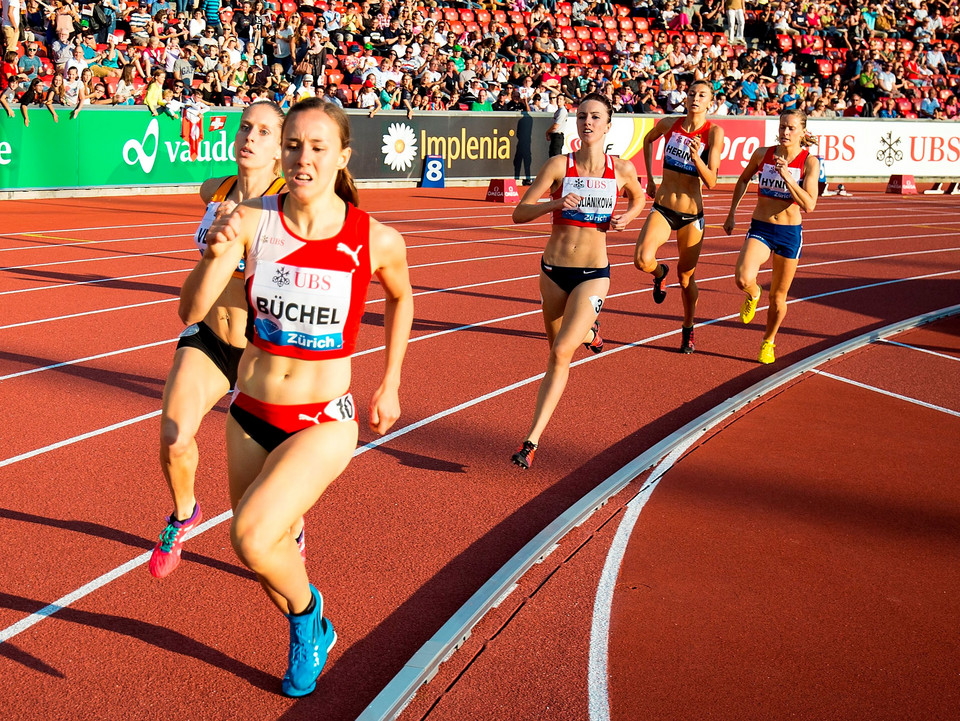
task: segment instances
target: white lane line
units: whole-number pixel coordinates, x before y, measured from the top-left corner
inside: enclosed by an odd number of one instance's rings
[[[104,358],[128,353],[177,342],[178,338],[171,339],[135,346],[85,357],[57,363],[41,367],[32,368],[2,376],[0,376],[0,382],[7,380],[40,372],[47,371],[62,367],[81,364],[87,362]]]
[[[67,439],[15,456],[0,461],[0,468],[14,464],[100,435],[159,416],[161,411],[157,410],[152,412],[129,419]]]
[[[960,361],[960,357],[955,356],[912,345],[885,339],[880,342],[928,354],[954,361]]]
[[[657,465],[637,495],[627,503],[626,510],[610,547],[600,578],[594,605],[589,646],[588,675],[588,709],[590,721],[610,721],[608,678],[608,657],[610,618],[610,611],[622,561],[634,527],[643,508],[662,477],[690,447],[707,432],[703,429],[676,447]],[[730,410],[730,416],[736,411]]]
[[[824,371],[814,370],[814,373],[863,389],[900,400],[926,408],[942,412],[955,417],[960,417],[960,412],[937,405],[925,402],[918,399],[882,389],[878,387],[856,381]]]
[[[149,253],[112,255],[66,260],[15,266],[0,267],[0,272],[7,272],[44,267],[72,265],[82,263],[90,263],[115,260],[131,260],[150,257],[161,257],[181,253],[191,252],[196,254],[196,249],[192,248],[177,248],[173,249],[160,251],[153,251]]]
[[[147,563],[153,551],[144,553],[108,572],[70,593],[62,597],[15,623],[0,632],[0,645],[48,617],[65,608],[103,586],[117,579],[138,567]],[[187,540],[215,526],[232,517],[232,511],[227,511],[202,523],[185,535],[183,540]]]
[[[50,322],[81,317],[105,313],[122,310],[127,310],[140,307],[172,302],[179,302],[179,297],[159,300],[94,310],[77,313],[26,321],[0,326],[0,330],[4,330]]]
[[[163,275],[180,274],[188,273],[190,268],[173,270],[139,274],[124,276],[114,276],[98,278],[90,280],[80,281],[44,286],[38,286],[16,290],[0,291],[0,296],[48,290],[52,290],[84,285],[108,283],[141,278],[152,277]]]
[[[483,402],[542,379],[545,373],[540,373],[439,412],[429,417],[399,429],[357,448],[354,453],[354,457],[405,434]],[[162,412],[158,411],[122,422],[103,429],[70,439],[0,462],[0,467],[56,449],[105,432],[157,416]],[[74,598],[76,591],[0,632],[0,644],[66,606],[62,599]],[[571,363],[571,368],[590,362],[596,362],[615,354],[666,337],[678,334],[680,330],[673,330],[627,344]],[[145,554],[105,574],[93,582],[96,589],[105,584],[97,582],[109,576],[116,578],[148,560],[150,554]],[[959,272],[951,271],[930,276],[920,276],[834,291],[811,297],[816,298],[873,287]],[[197,535],[232,516],[232,512],[228,511],[199,526],[193,535]],[[699,325],[707,325],[738,317],[737,313],[708,321]],[[14,634],[9,630],[15,627],[19,629]]]
[[[18,246],[6,248],[0,248],[0,252],[18,251],[26,251],[46,249],[59,249],[71,247],[95,248],[101,245],[146,240],[180,238],[192,238],[194,234],[174,234],[172,235],[135,237],[114,239],[100,240],[79,241],[55,244],[49,244],[33,246]]]

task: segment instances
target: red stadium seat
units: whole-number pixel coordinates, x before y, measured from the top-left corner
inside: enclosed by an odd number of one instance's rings
[[[581,26],[576,28],[576,37],[581,40],[586,40],[590,39],[591,35],[590,29],[586,27]]]
[[[632,43],[637,42],[637,34],[632,31],[628,31],[623,33],[623,39],[627,42]]]
[[[565,42],[566,50],[567,52],[578,53],[581,49],[579,41],[575,39],[571,39]]]
[[[453,22],[449,23],[449,29],[458,35],[462,35],[467,30],[464,24],[458,21]]]
[[[475,22],[476,18],[474,12],[468,9],[461,9],[459,15],[459,20],[465,24],[471,22]]]
[[[789,35],[783,34],[778,34],[777,37],[778,43],[781,51],[786,52],[792,50],[793,46],[793,42]]]
[[[331,70],[326,73],[326,81],[329,83],[335,83],[339,85],[343,82],[344,77],[343,73],[337,70]]]
[[[487,23],[491,22],[492,18],[491,13],[485,10],[478,10],[476,13],[476,21],[480,23]]]
[[[512,24],[518,24],[527,25],[524,21],[523,14],[520,12],[515,11],[511,11],[507,13],[511,23]]]
[[[560,36],[565,42],[576,37],[575,30],[570,26],[565,26],[560,29]]]
[[[446,21],[451,22],[459,20],[459,12],[454,8],[444,8],[443,12],[443,16]]]
[[[643,18],[637,18],[633,21],[635,30],[640,31],[648,31],[649,27],[647,19]]]
[[[825,58],[821,58],[816,60],[821,77],[827,78],[833,74],[833,64],[831,60]]]
[[[603,30],[598,28],[594,28],[590,30],[590,37],[596,42],[606,41],[607,37],[606,32]]]
[[[699,44],[703,45],[707,47],[712,46],[714,38],[712,34],[704,32],[700,32],[697,36]]]
[[[561,2],[557,4],[557,8],[556,13],[565,15],[569,17],[572,12],[572,3],[568,2]]]
[[[616,18],[611,16],[604,16],[602,19],[602,25],[604,29],[609,30],[615,30],[620,26]]]
[[[684,43],[690,47],[696,46],[698,43],[698,37],[695,32],[685,31],[682,35]]]
[[[558,14],[555,19],[555,24],[559,27],[567,27],[571,26],[571,21],[569,16]]]
[[[624,17],[628,16],[630,12],[630,8],[625,5],[617,5],[616,10],[619,17]]]
[[[496,10],[493,14],[493,22],[502,25],[508,23],[508,18],[506,12],[501,10]]]
[[[619,26],[621,30],[628,31],[634,29],[634,23],[632,19],[628,17],[624,17],[619,19]]]

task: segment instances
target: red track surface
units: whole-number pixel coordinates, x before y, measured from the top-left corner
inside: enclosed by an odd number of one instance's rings
[[[294,702],[277,694],[286,654],[285,625],[231,553],[225,522],[188,542],[180,570],[160,583],[141,565],[0,644],[0,694],[17,700],[15,718],[353,718],[460,605],[528,540],[588,490],[668,433],[773,371],[754,362],[761,332],[732,318],[740,299],[730,277],[742,234],[727,239],[717,227],[730,197],[718,191],[707,199],[708,242],[699,267],[700,319],[718,321],[699,329],[694,357],[677,355],[680,299],[675,286],[658,307],[630,262],[637,229],[610,237],[613,284],[603,318],[608,350],[577,367],[531,471],[521,474],[506,461],[528,425],[545,352],[534,277],[548,224],[511,226],[508,208],[484,203],[481,189],[364,191],[363,205],[406,235],[416,297],[415,338],[405,363],[400,429],[494,393],[359,455],[308,516],[308,567],[340,636],[314,696]],[[6,499],[0,506],[0,631],[149,550],[170,504],[158,465],[156,416],[99,434],[106,427],[155,413],[180,324],[173,308],[180,283],[195,258],[188,239],[201,210],[195,198],[143,198],[6,202],[0,250],[4,319],[0,332],[0,400],[5,411],[0,476]],[[628,700],[650,714],[684,718],[683,708],[702,706],[704,668],[749,683],[753,670],[729,662],[759,663],[767,657],[723,653],[717,618],[736,624],[737,638],[769,655],[771,621],[760,610],[783,604],[755,558],[786,535],[787,521],[860,536],[840,557],[822,543],[788,548],[814,571],[828,563],[867,573],[877,521],[909,501],[907,516],[939,507],[941,522],[955,521],[957,494],[945,481],[956,462],[932,469],[906,498],[889,482],[875,488],[839,472],[817,479],[808,498],[760,472],[740,484],[731,464],[749,466],[736,427],[767,414],[763,429],[786,420],[788,441],[806,414],[776,401],[746,416],[678,464],[643,514],[628,557],[643,556],[642,574],[671,589],[644,596],[640,661],[664,691],[649,695],[618,679],[625,662],[612,651],[611,689],[614,713]],[[903,198],[859,191],[854,198],[825,198],[805,223],[805,249],[792,298],[820,297],[793,304],[778,339],[777,369],[867,330],[959,302],[960,205],[955,198]],[[494,612],[408,708],[404,718],[587,718],[585,660],[597,576],[554,573],[566,558],[604,557],[624,493],[575,532]],[[221,405],[202,427],[198,491],[207,519],[226,510]],[[382,368],[382,307],[374,286],[354,368],[354,395],[367,400]],[[757,691],[758,709],[798,708],[788,693],[813,695],[809,678],[774,684],[790,665],[781,657]],[[853,591],[823,582],[830,607],[816,606],[823,625],[860,624],[865,607]],[[787,648],[827,661],[857,664],[855,643],[823,651],[824,638],[794,623]],[[935,392],[939,403],[958,409],[954,370],[951,406],[940,375],[912,375],[907,396]],[[893,363],[883,347],[835,365],[862,362],[852,377],[879,386],[872,372]],[[915,652],[928,660],[958,659],[950,632]],[[945,629],[957,615],[952,592],[924,618]],[[789,391],[838,397],[838,382],[817,377]],[[676,500],[708,501],[713,526],[702,525]],[[829,482],[840,476],[869,502],[867,524],[846,491]],[[23,371],[153,343],[148,347],[12,378]],[[489,662],[485,678],[494,694],[467,692]],[[882,428],[883,403],[871,397],[868,417]],[[744,566],[760,580],[743,579],[750,597],[735,594]],[[835,433],[831,452],[855,458]],[[914,596],[889,592],[924,616]],[[85,433],[98,435],[20,458]],[[723,471],[720,488],[704,482],[714,469]],[[617,597],[613,639],[624,622]],[[728,594],[710,594],[709,584],[726,584]],[[770,454],[780,445],[748,444]],[[738,545],[718,547],[731,531]],[[835,662],[827,678],[835,694]]]

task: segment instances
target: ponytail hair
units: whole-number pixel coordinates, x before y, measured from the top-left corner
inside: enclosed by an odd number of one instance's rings
[[[802,110],[797,108],[785,110],[779,116],[782,118],[790,116],[794,116],[798,118],[804,131],[804,135],[800,142],[801,147],[810,147],[818,144],[818,138],[807,130],[807,114]]]
[[[332,119],[338,125],[341,145],[345,149],[351,147],[351,131],[348,117],[342,108],[319,97],[310,97],[297,102],[287,113],[283,125],[284,130],[291,117],[308,110],[319,110]],[[345,202],[359,206],[359,194],[351,174],[348,169],[345,167],[339,170],[335,182],[335,194]]]

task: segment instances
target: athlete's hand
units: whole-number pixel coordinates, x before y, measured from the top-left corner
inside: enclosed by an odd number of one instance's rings
[[[397,389],[392,389],[380,386],[374,394],[371,400],[369,425],[372,431],[380,435],[384,434],[390,429],[400,416],[400,404]]]
[[[735,218],[731,213],[726,219],[723,224],[723,228],[727,235],[731,235],[736,225]]]
[[[654,178],[652,176],[648,178],[646,192],[647,196],[652,199],[656,197],[657,188],[657,184]]]
[[[221,202],[216,211],[215,216],[217,219],[228,215],[237,207],[237,203],[231,200],[226,200]]]
[[[578,207],[582,198],[578,195],[574,193],[569,193],[560,199],[561,200],[560,211],[574,210]]]
[[[775,168],[780,175],[785,181],[791,178],[787,161],[783,158],[777,157],[775,160]]]
[[[689,143],[689,150],[691,158],[692,159],[700,155],[702,144],[701,137],[698,135],[692,137]]]
[[[218,257],[224,254],[233,244],[239,240],[242,223],[238,215],[233,213],[220,215],[218,212],[219,217],[214,220],[206,237],[207,247],[207,253],[214,257]]]
[[[620,231],[625,230],[628,224],[628,221],[625,221],[623,215],[618,215],[616,216],[612,216],[610,220],[609,229],[615,231]]]

